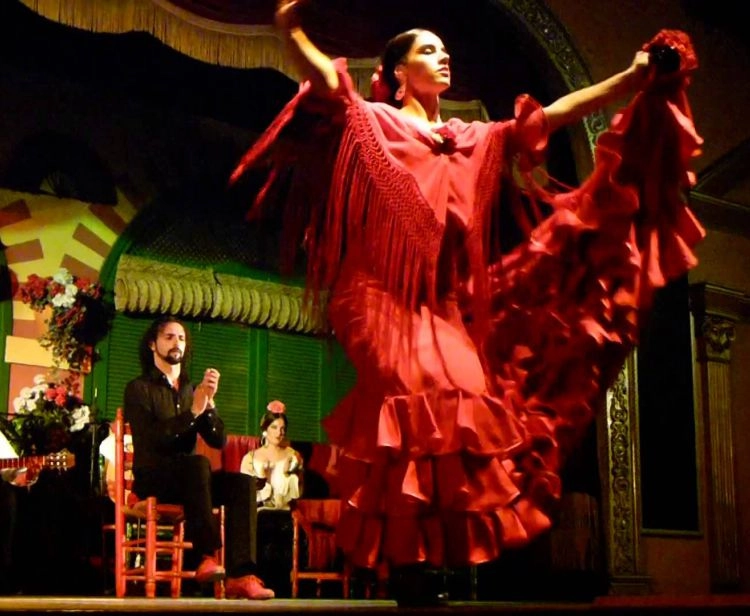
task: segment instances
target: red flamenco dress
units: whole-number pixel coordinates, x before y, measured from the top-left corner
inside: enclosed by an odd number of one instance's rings
[[[337,455],[332,473],[345,503],[337,532],[340,545],[354,565],[372,567],[383,559],[396,566],[423,562],[452,566],[484,563],[498,557],[504,548],[521,546],[551,527],[552,506],[562,490],[558,473],[566,452],[592,418],[594,405],[636,343],[639,325],[657,288],[697,264],[692,249],[705,233],[685,205],[685,192],[695,180],[687,167],[702,143],[693,126],[684,89],[697,62],[685,34],[664,30],[653,42],[675,47],[682,53],[679,72],[652,80],[613,121],[597,142],[595,171],[579,188],[554,191],[535,182],[530,170],[543,159],[548,127],[541,106],[528,95],[517,98],[514,120],[487,123],[450,120],[435,133],[385,104],[364,101],[354,90],[344,66],[338,61],[341,88],[325,101],[313,96],[306,84],[243,159],[231,179],[235,180],[248,168],[268,164],[272,171],[254,209],[282,206],[290,238],[304,234],[308,260],[308,285],[316,292],[327,291],[327,320],[358,374],[356,385],[323,422]],[[497,210],[509,206],[529,232],[521,244],[505,254],[497,249]],[[543,201],[552,213],[531,224],[529,215]]]

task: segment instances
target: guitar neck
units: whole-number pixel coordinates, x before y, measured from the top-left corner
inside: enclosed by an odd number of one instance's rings
[[[25,456],[17,458],[12,458],[0,459],[0,469],[15,468],[44,469],[50,469],[67,470],[75,465],[75,456],[66,450],[63,451],[46,455],[32,456]]]
[[[14,458],[0,459],[0,468],[4,469],[7,468],[40,467],[45,465],[45,456],[23,456],[25,457]]]

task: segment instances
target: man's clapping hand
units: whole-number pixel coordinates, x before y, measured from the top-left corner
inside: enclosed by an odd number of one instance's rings
[[[205,370],[203,379],[199,385],[195,388],[192,410],[193,414],[198,415],[203,412],[206,408],[214,408],[214,397],[218,389],[220,374],[215,368],[209,368]]]

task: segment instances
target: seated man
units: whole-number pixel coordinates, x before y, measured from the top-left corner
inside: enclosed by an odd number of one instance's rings
[[[218,370],[207,368],[201,383],[194,388],[189,382],[185,363],[189,348],[188,334],[182,323],[173,317],[162,317],[154,321],[144,335],[140,350],[142,374],[127,384],[124,399],[124,417],[131,427],[134,452],[134,492],[141,498],[153,496],[162,501],[182,504],[185,509],[186,537],[193,542],[193,552],[197,562],[196,579],[200,582],[216,581],[227,575],[226,597],[244,597],[250,599],[268,599],[275,596],[255,574],[255,564],[252,558],[251,517],[254,505],[252,479],[240,473],[212,473],[208,459],[194,453],[198,434],[212,448],[222,448],[225,442],[224,424],[213,404],[219,381]],[[226,540],[227,572],[212,556],[221,545],[220,536],[212,510],[214,503],[226,506]]]

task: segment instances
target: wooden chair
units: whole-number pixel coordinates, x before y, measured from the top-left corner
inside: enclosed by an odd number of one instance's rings
[[[337,499],[302,499],[291,503],[293,531],[292,562],[291,578],[293,599],[298,596],[300,580],[309,579],[317,581],[316,596],[321,597],[321,586],[323,581],[341,581],[343,598],[348,598],[351,578],[351,567],[345,562],[339,562],[341,554],[336,545],[335,538],[335,531],[341,510],[341,501]],[[300,545],[301,539],[300,530],[307,538],[307,563],[300,565]]]
[[[143,582],[146,597],[156,597],[156,583],[167,582],[170,586],[170,596],[176,598],[180,596],[182,579],[195,578],[195,571],[183,569],[184,551],[192,548],[192,544],[184,538],[185,523],[183,505],[161,503],[153,496],[140,501],[131,491],[133,451],[125,446],[125,435],[129,433],[129,426],[124,422],[122,410],[118,408],[114,422],[115,454],[115,472],[114,493],[115,515],[114,524],[105,526],[105,530],[114,530],[114,561],[116,597],[125,597],[129,582]],[[220,526],[222,547],[217,554],[217,559],[223,567],[225,559],[224,540],[224,508],[213,509]],[[224,582],[215,582],[214,591],[217,598],[224,598]],[[167,567],[158,568],[158,561],[165,561]]]

